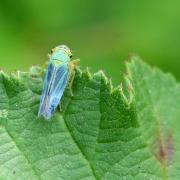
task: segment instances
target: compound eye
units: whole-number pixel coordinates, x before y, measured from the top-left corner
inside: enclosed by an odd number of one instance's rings
[[[70,58],[72,58],[72,55],[70,55]]]

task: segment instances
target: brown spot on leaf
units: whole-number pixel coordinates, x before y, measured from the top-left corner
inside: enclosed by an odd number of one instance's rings
[[[156,141],[153,145],[152,147],[152,151],[156,158],[164,165],[169,165],[171,162],[173,158],[174,151],[174,147],[172,134],[168,134],[166,137],[162,138],[163,137],[158,137]]]

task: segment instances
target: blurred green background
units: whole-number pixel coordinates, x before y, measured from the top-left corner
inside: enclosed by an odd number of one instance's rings
[[[123,61],[126,60],[130,53],[135,53],[142,57],[147,62],[154,66],[158,66],[165,71],[174,74],[179,81],[180,77],[180,10],[180,0],[138,0],[134,1],[124,0],[116,0],[112,1],[102,0],[93,0],[89,1],[75,0],[53,0],[49,1],[43,0],[18,0],[14,1],[10,0],[0,0],[0,66],[7,71],[12,71],[17,69],[26,70],[33,64],[43,64],[47,59],[47,53],[55,46],[61,44],[66,44],[73,50],[74,58],[81,58],[81,68],[88,66],[92,72],[103,69],[109,77],[112,77],[114,83],[117,84],[121,81],[123,69],[124,68]]]

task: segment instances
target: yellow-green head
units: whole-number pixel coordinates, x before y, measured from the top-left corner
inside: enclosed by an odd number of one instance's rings
[[[70,60],[72,57],[72,53],[70,49],[70,48],[65,45],[60,45],[56,47],[51,50],[50,59],[51,60],[58,60],[62,62],[66,62],[70,61]]]

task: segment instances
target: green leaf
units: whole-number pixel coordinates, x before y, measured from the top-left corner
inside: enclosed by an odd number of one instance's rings
[[[77,68],[76,75],[73,85],[73,96],[66,90],[62,100],[62,113],[58,110],[50,121],[46,121],[42,118],[37,117],[38,108],[43,80],[42,79],[43,70],[38,67],[32,67],[29,73],[25,73],[19,72],[15,75],[9,76],[2,72],[0,75],[0,179],[88,179],[150,179],[178,179],[180,176],[180,143],[178,139],[180,135],[180,86],[171,75],[165,74],[156,69],[152,69],[147,65],[140,61],[138,57],[132,57],[131,61],[127,63],[127,74],[124,78],[123,87],[112,88],[111,81],[101,72],[91,75],[88,71],[82,72]]]

